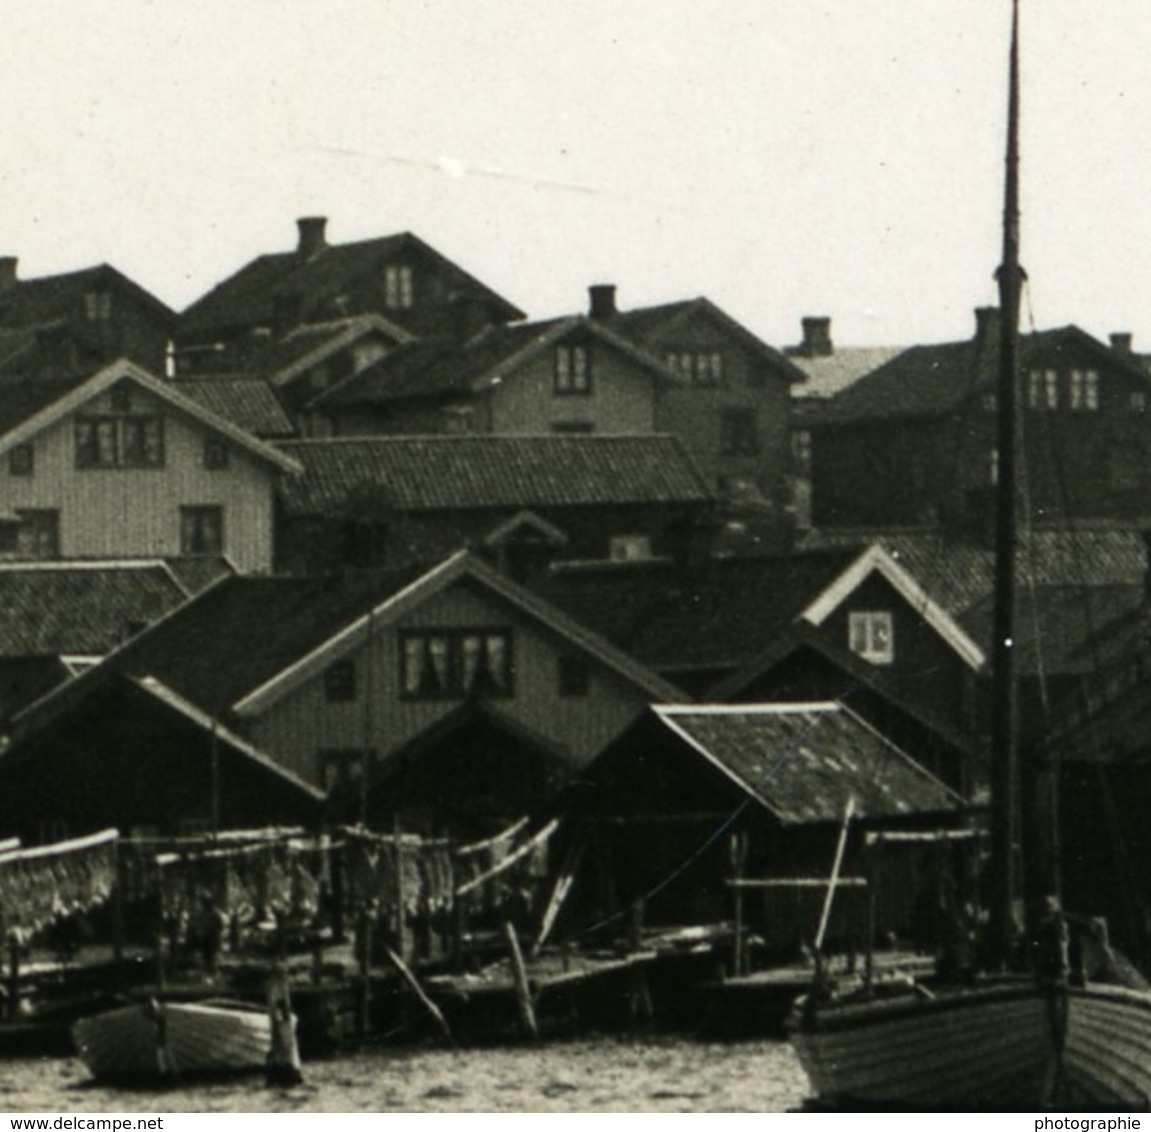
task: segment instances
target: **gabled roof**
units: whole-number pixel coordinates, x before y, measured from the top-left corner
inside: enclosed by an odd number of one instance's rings
[[[75,315],[77,309],[82,309],[85,295],[94,290],[112,288],[131,295],[150,309],[159,322],[173,327],[177,319],[175,312],[144,288],[107,263],[69,272],[16,281],[0,292],[0,325],[12,326],[45,323]]]
[[[696,298],[618,312],[606,319],[609,326],[647,348],[676,345],[676,335],[682,326],[693,318],[701,316],[717,324],[760,360],[775,368],[790,381],[800,383],[805,382],[805,374],[785,354],[769,345],[705,296]]]
[[[73,386],[46,405],[32,412],[0,436],[0,455],[30,439],[47,427],[64,418],[116,383],[126,380],[140,386],[157,398],[208,428],[223,435],[255,457],[286,471],[298,471],[298,465],[282,452],[258,439],[180,392],[175,383],[161,381],[126,359],[121,359],[105,367],[80,384]]]
[[[907,418],[933,418],[950,414],[976,394],[995,389],[998,365],[997,336],[993,333],[982,343],[973,338],[965,341],[911,347],[828,400],[809,406],[804,421],[816,425]],[[1020,341],[1020,368],[1047,362],[1053,353],[1073,351],[1094,357],[1100,365],[1119,371],[1136,381],[1147,385],[1150,377],[1132,357],[1116,351],[1072,324],[1065,327],[1023,335]]]
[[[793,355],[791,360],[807,379],[793,387],[792,396],[802,402],[821,400],[834,396],[868,375],[903,352],[904,347],[836,347],[830,355],[809,356]]]
[[[303,318],[323,317],[328,305],[349,283],[377,271],[382,262],[402,254],[414,254],[434,262],[446,272],[454,286],[478,295],[504,318],[512,320],[524,317],[520,310],[410,232],[347,243],[326,245],[312,256],[302,256],[296,251],[261,255],[224,280],[183,312],[178,333],[180,340],[193,341],[222,329],[271,324],[276,295],[294,295],[301,301]]]
[[[551,600],[594,627],[652,667],[664,672],[741,667],[762,651],[779,634],[799,619],[818,626],[873,572],[883,576],[972,668],[984,662],[979,648],[909,575],[877,547],[855,547],[784,555],[711,560],[689,569],[674,563],[636,563],[581,566],[558,564],[540,590]]]
[[[280,444],[281,450],[304,469],[302,475],[280,483],[280,495],[286,515],[338,514],[368,491],[398,511],[557,507],[620,504],[705,503],[711,496],[697,468],[674,437],[659,435],[538,436],[473,434],[463,435],[294,441]]]
[[[246,432],[262,439],[285,439],[296,435],[296,429],[268,381],[259,378],[213,377],[180,378],[175,383],[180,393],[212,413],[231,422]]]
[[[683,385],[685,380],[666,367],[664,363],[604,322],[581,315],[530,323],[491,327],[463,341],[445,336],[424,338],[396,348],[358,374],[337,385],[314,400],[311,406],[318,409],[386,403],[427,397],[476,396],[514,376],[520,368],[545,353],[572,334],[605,344],[630,359],[636,366],[664,385]]]
[[[878,543],[923,586],[946,611],[956,617],[985,599],[994,589],[994,553],[991,548],[929,530],[902,531],[862,530],[830,531],[811,531],[800,544],[806,549],[855,547],[872,542]],[[1017,583],[1023,596],[1030,587],[1050,585],[1074,587],[1140,585],[1148,567],[1144,540],[1140,532],[1121,529],[1030,530],[1020,540],[1017,558]]]
[[[655,706],[651,712],[657,720],[785,825],[842,822],[850,799],[856,816],[865,820],[957,811],[963,805],[959,797],[842,704],[824,703],[737,706]]]
[[[449,586],[466,579],[488,590],[590,655],[656,700],[679,699],[681,691],[558,609],[467,552],[462,550],[394,593],[311,652],[288,667],[233,706],[238,715],[256,715],[337,660],[365,642],[373,631],[399,618]]]
[[[413,340],[410,333],[375,312],[341,319],[300,325],[272,343],[252,359],[248,368],[264,377],[277,387],[285,385],[301,373],[318,364],[328,357],[369,335],[377,334],[398,344]]]
[[[190,596],[164,561],[0,563],[0,656],[21,657],[73,654],[102,656],[168,612],[183,604]]]

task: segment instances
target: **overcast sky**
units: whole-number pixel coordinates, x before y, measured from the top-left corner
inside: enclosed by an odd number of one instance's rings
[[[24,278],[108,260],[179,310],[257,253],[292,248],[297,215],[325,214],[336,243],[410,229],[535,316],[583,308],[587,283],[616,282],[623,307],[706,294],[776,346],[796,341],[802,314],[830,314],[839,344],[896,344],[967,337],[974,306],[992,302],[998,253],[1009,0],[227,0],[0,0],[7,48],[0,74],[0,252],[18,255]],[[1151,4],[1144,0],[1024,0],[1023,252],[1038,326],[1076,322],[1097,335],[1128,329],[1151,350]]]

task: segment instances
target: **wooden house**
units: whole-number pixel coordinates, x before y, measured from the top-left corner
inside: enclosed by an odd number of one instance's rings
[[[142,681],[150,677],[245,740],[292,775],[330,794],[339,813],[377,825],[398,818],[413,828],[487,829],[549,800],[573,771],[584,765],[651,702],[680,697],[678,690],[481,561],[461,552],[430,571],[348,572],[327,578],[238,577],[222,581],[115,652],[103,664],[35,706],[17,721],[17,740],[50,712],[64,716],[101,672],[114,671]]]
[[[10,717],[57,685],[98,662],[102,657],[186,601],[192,593],[168,564],[162,561],[99,561],[66,563],[56,562],[0,563],[0,728]]]
[[[298,220],[299,241],[293,251],[261,255],[224,280],[182,312],[175,338],[181,372],[242,369],[249,361],[304,323],[321,323],[363,314],[376,314],[411,336],[472,334],[486,325],[497,325],[524,317],[520,310],[413,234],[404,233],[340,244],[328,244],[324,217],[308,217]]]
[[[273,494],[277,477],[298,467],[288,456],[185,397],[169,382],[158,380],[130,362],[121,359],[77,384],[73,379],[61,385],[34,380],[12,389],[0,412],[0,557],[26,559],[226,557],[241,571],[266,571],[271,567]]]
[[[976,674],[985,662],[982,650],[912,574],[881,547],[876,545],[776,556],[702,560],[690,563],[557,564],[539,584],[541,593],[658,672],[698,696],[750,664],[796,626],[810,626],[817,635],[883,672],[885,685],[906,702],[925,705],[936,716],[961,733],[971,724]]]
[[[791,397],[792,388],[802,383],[805,376],[793,363],[705,297],[641,308],[617,310],[615,286],[603,284],[590,287],[590,315],[651,353],[684,380],[660,398],[657,417],[658,430],[676,435],[714,488],[724,497],[756,499],[768,505],[779,522],[785,508]]]
[[[960,798],[842,704],[824,702],[758,705],[652,706],[571,783],[557,803],[570,858],[579,860],[579,870],[555,935],[585,938],[598,926],[617,925],[641,901],[649,924],[697,925],[731,920],[735,901],[732,879],[809,880],[810,888],[765,887],[752,891],[745,902],[746,927],[762,936],[776,955],[797,954],[800,943],[814,937],[836,844],[851,804],[850,840],[842,875],[863,880],[862,845],[867,831],[955,826],[963,812]],[[927,890],[927,876],[914,870],[887,879],[877,894],[877,931],[910,935]],[[858,944],[862,938],[864,905],[841,892],[831,938]]]
[[[52,331],[54,348],[60,349],[64,343],[101,364],[125,357],[154,373],[164,373],[169,340],[175,327],[177,315],[150,292],[108,264],[54,275],[19,279],[17,257],[0,257],[0,330]]]
[[[318,826],[323,814],[324,794],[272,760],[234,732],[156,680],[138,680],[102,667],[77,680],[67,697],[51,697],[39,706],[35,719],[0,755],[0,830],[32,844],[114,827],[126,835],[153,836],[202,835],[216,830],[270,826]]]
[[[978,310],[977,333],[970,341],[910,348],[837,395],[810,407],[802,422],[810,438],[813,525],[817,527],[943,527],[953,530],[989,531],[997,472],[995,375],[998,352],[997,310]],[[1114,521],[1140,527],[1151,521],[1151,418],[1147,412],[1151,378],[1132,353],[1102,343],[1075,326],[1025,335],[1020,343],[1022,449],[1029,521],[1035,526]]]
[[[661,431],[661,403],[670,390],[687,386],[687,380],[602,320],[580,315],[538,322],[493,326],[465,338],[449,333],[421,338],[394,348],[367,368],[310,402],[308,431],[313,435],[352,436],[461,433],[529,434],[600,433],[649,434]]]
[[[303,474],[281,480],[277,524],[276,565],[280,571],[298,573],[436,559],[468,545],[519,577],[541,569],[549,559],[647,558],[681,553],[711,504],[711,495],[694,465],[674,438],[654,435],[547,436],[435,436],[316,440],[280,444],[280,449],[303,467]]]

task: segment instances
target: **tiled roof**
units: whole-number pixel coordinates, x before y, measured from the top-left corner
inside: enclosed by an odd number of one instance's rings
[[[153,676],[207,712],[220,713],[361,615],[367,608],[414,581],[420,569],[399,571],[350,573],[334,576],[303,578],[236,576],[221,580],[105,662],[116,670],[141,678]]]
[[[809,532],[800,544],[803,548],[858,547],[878,541],[950,614],[960,615],[986,598],[993,591],[994,550],[932,531],[822,530]],[[1148,567],[1144,539],[1138,532],[1118,529],[1078,530],[1034,530],[1023,537],[1018,551],[1017,578],[1022,598],[1030,586],[1128,586],[1140,584]]]
[[[1019,673],[1039,675],[1093,674],[1102,660],[1092,644],[1105,629],[1139,610],[1144,596],[1142,582],[1124,585],[1048,585],[1028,586],[1020,589],[1013,638],[1014,662]],[[990,647],[994,612],[993,596],[989,595],[961,615],[962,626],[985,647]]]
[[[129,292],[150,307],[160,321],[175,325],[177,315],[151,293],[107,263],[75,271],[18,281],[0,292],[0,324],[10,326],[44,323],[63,318],[74,317],[83,304],[85,295],[94,289],[112,287]]]
[[[793,386],[793,397],[803,401],[828,398],[837,394],[893,359],[903,351],[903,347],[837,347],[831,355],[810,357],[792,356],[790,360],[803,372],[806,380]]]
[[[960,806],[959,798],[842,705],[832,703],[719,707],[699,709],[674,707],[652,709],[664,726],[683,737],[692,747],[723,770],[785,825],[841,822],[850,798],[857,818],[873,819],[955,811]]]
[[[652,668],[669,674],[677,670],[736,668],[760,653],[781,630],[791,623],[859,557],[858,548],[782,556],[717,559],[689,567],[668,561],[560,566],[538,587],[546,598]]]
[[[407,232],[355,242],[329,245],[310,257],[302,257],[295,251],[259,256],[193,303],[182,315],[179,331],[180,340],[191,341],[224,328],[271,324],[276,295],[294,295],[303,303],[301,313],[306,319],[322,318],[331,303],[350,281],[375,273],[385,259],[409,251],[434,258],[448,272],[456,285],[479,295],[508,320],[523,317],[522,312],[412,234]]]
[[[248,365],[250,371],[279,384],[285,375],[292,375],[314,358],[318,360],[330,353],[347,346],[368,335],[379,334],[395,342],[410,341],[411,335],[376,314],[362,314],[345,318],[302,324],[275,340],[253,357]]]
[[[959,342],[917,346],[904,350],[879,368],[827,400],[810,404],[804,418],[814,424],[837,424],[857,421],[936,417],[953,412],[977,392],[994,389],[998,370],[997,336],[992,332],[982,344],[973,339]],[[1025,369],[1035,357],[1049,358],[1052,353],[1069,348],[1092,351],[1105,363],[1146,381],[1148,375],[1129,357],[1114,351],[1074,325],[1023,335],[1020,341],[1020,366]]]
[[[213,413],[228,420],[245,431],[263,439],[283,439],[295,435],[296,430],[272,388],[265,380],[257,378],[214,377],[208,378],[180,379],[174,383],[184,396]]]
[[[102,655],[186,601],[189,594],[163,562],[117,563],[33,563],[0,565],[0,655],[13,658],[65,654]]]
[[[553,507],[629,503],[702,503],[711,497],[698,472],[675,438],[664,436],[603,435],[599,436],[508,436],[486,435],[317,440],[282,443],[279,448],[303,465],[304,474],[285,478],[280,487],[282,503],[288,515],[335,513],[366,489],[383,493],[391,506],[401,510]]]

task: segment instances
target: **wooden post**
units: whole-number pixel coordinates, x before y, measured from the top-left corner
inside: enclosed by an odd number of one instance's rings
[[[296,1018],[291,1007],[289,982],[282,968],[269,981],[267,992],[268,1011],[271,1027],[271,1045],[265,1071],[266,1083],[270,1086],[290,1086],[299,1085],[303,1079],[296,1035]]]
[[[404,882],[402,835],[400,829],[398,812],[393,819],[393,836],[395,848],[396,894],[396,906],[394,919],[395,927],[395,943],[398,954],[406,959],[409,953],[406,926],[405,911],[406,896]]]
[[[452,1043],[452,1036],[445,1017],[439,1008],[426,993],[409,967],[393,949],[387,947],[386,954],[405,982],[432,1019],[447,1042]]]
[[[645,915],[645,902],[643,897],[638,897],[631,906],[628,921],[628,946],[630,951],[640,951],[643,941],[643,931]]]
[[[509,921],[503,924],[503,932],[508,946],[520,1020],[526,1035],[533,1041],[538,1041],[540,1035],[521,949],[514,925]]]
[[[734,886],[732,975],[738,977],[747,973],[744,920],[744,887],[739,883],[743,878],[748,851],[748,841],[746,831],[739,829],[734,831],[729,840],[729,858],[731,863]]]
[[[372,937],[372,917],[365,911],[359,916],[355,942],[359,966],[360,992],[357,1008],[357,1029],[361,1036],[367,1032],[369,1022],[371,998],[370,976]]]

